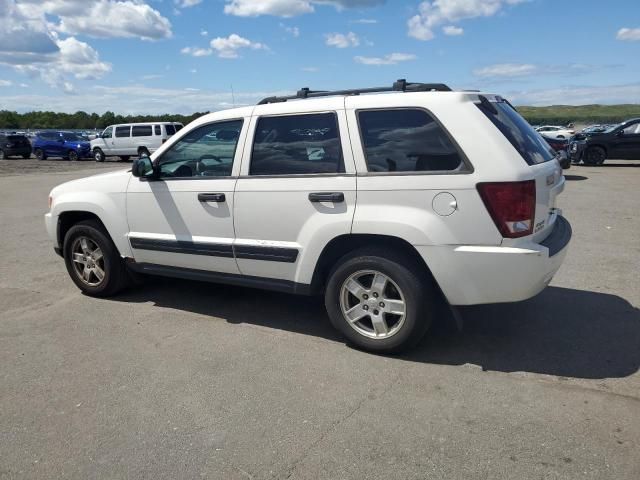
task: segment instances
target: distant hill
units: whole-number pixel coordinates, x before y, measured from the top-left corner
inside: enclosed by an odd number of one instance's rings
[[[569,106],[571,105],[557,105],[541,107],[521,106],[516,107],[521,114],[533,125],[548,124],[555,124],[564,125],[570,122],[578,124],[590,124],[619,123],[627,119],[640,117],[640,104],[604,105],[593,104],[595,105]]]

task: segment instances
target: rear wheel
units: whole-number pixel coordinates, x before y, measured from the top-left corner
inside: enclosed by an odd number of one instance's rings
[[[36,149],[34,153],[37,159],[40,160],[46,160],[46,155],[42,149]]]
[[[583,162],[588,165],[595,166],[601,165],[605,162],[606,158],[606,154],[605,150],[601,147],[592,147],[588,148],[583,157]]]
[[[140,157],[144,156],[148,156],[150,155],[148,149],[145,147],[140,147],[138,151],[138,156]]]
[[[73,281],[83,292],[91,296],[102,297],[113,295],[128,285],[128,276],[124,263],[111,239],[100,223],[94,220],[88,220],[79,223],[70,228],[64,239],[63,250],[67,270]]]
[[[97,162],[104,162],[105,158],[105,156],[103,152],[100,148],[97,148],[93,150],[94,160]]]
[[[28,159],[32,156],[29,154],[24,154],[22,155],[23,159]]]
[[[418,343],[430,326],[435,310],[435,289],[427,273],[403,257],[392,255],[378,249],[364,249],[353,253],[342,259],[330,275],[325,294],[325,305],[332,323],[354,346],[373,352],[384,353],[396,353],[407,349]]]
[[[0,149],[0,160],[3,160],[9,157],[6,156],[4,151]]]

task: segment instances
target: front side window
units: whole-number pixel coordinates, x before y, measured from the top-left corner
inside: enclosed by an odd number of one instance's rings
[[[429,113],[420,109],[393,109],[389,110],[374,110],[357,112],[368,171],[373,172],[404,172],[455,171],[465,166],[456,147],[446,132]]]
[[[518,152],[528,165],[533,165],[538,164],[552,160],[557,156],[541,135],[533,129],[527,121],[509,104],[505,101],[490,102],[486,98],[477,106],[507,139]]]
[[[113,127],[109,127],[105,129],[102,134],[102,138],[112,138],[113,132]]]
[[[235,120],[225,122],[213,123],[196,128],[183,137],[166,151],[159,160],[160,174],[162,178],[189,178],[230,176],[232,171],[234,155],[242,126],[242,120]]]
[[[67,141],[83,141],[84,139],[80,136],[74,133],[70,132],[65,132],[61,134],[64,140]]]
[[[144,126],[133,126],[132,129],[132,136],[135,137],[139,137],[152,136],[152,126],[150,125],[146,125]]]
[[[120,126],[115,128],[115,136],[116,138],[125,137],[130,137],[131,127],[129,126]]]
[[[640,134],[640,123],[636,123],[628,126],[623,130],[625,136],[626,135]]]
[[[344,173],[344,165],[335,112],[318,114],[292,115],[260,118],[257,124],[251,158],[250,175],[278,175]]]

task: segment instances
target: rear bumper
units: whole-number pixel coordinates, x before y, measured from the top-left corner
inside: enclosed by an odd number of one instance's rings
[[[24,147],[14,147],[10,148],[4,147],[3,150],[5,154],[5,156],[16,156],[31,155],[32,150],[30,146],[26,146]]]
[[[515,247],[487,246],[456,246],[416,247],[425,260],[448,301],[452,305],[470,305],[515,302],[524,300],[535,296],[545,288],[559,269],[566,255],[572,234],[571,226],[567,220],[559,216],[550,235],[541,243],[530,243]]]

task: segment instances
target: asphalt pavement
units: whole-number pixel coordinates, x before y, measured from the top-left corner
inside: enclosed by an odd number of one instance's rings
[[[67,276],[62,260],[54,254],[43,223],[49,189],[64,181],[129,165],[113,163],[0,160],[0,479],[104,478],[319,479],[639,479],[640,468],[640,162],[619,162],[599,167],[571,167],[559,205],[573,225],[574,237],[566,262],[547,291],[523,303],[464,308],[464,329],[460,334],[441,325],[413,352],[401,357],[376,356],[348,348],[330,326],[321,300],[229,286],[161,279],[111,299],[95,299],[81,295]]]

